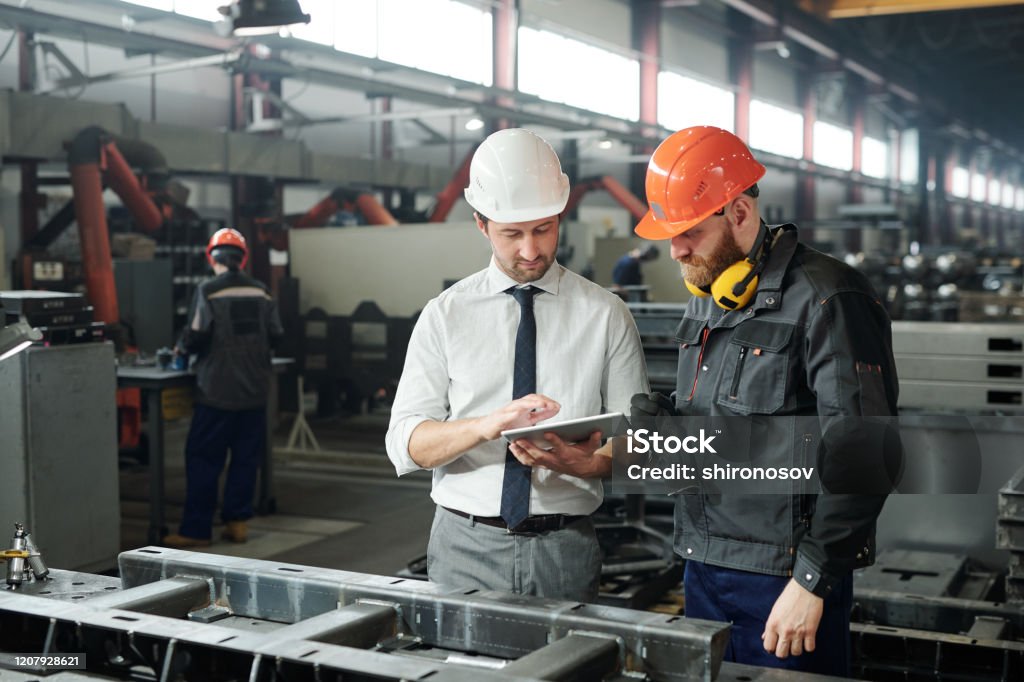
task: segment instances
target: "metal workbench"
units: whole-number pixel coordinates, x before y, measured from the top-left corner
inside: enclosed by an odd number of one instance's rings
[[[117,386],[124,388],[140,388],[147,403],[147,427],[149,434],[149,448],[150,510],[147,542],[159,543],[168,532],[164,520],[164,499],[165,495],[164,476],[165,468],[163,391],[170,388],[195,386],[195,375],[187,371],[165,370],[155,367],[117,367]],[[273,494],[273,467],[271,430],[276,392],[276,375],[286,370],[295,360],[288,358],[273,358],[274,371],[267,408],[268,409],[266,449],[261,460],[259,482],[255,510],[262,514],[276,512],[276,501]]]

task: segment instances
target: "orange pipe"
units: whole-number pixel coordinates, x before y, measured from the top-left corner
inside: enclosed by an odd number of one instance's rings
[[[627,188],[612,176],[603,176],[599,181],[601,185],[614,199],[630,213],[634,220],[640,221],[647,212],[648,208],[647,204],[642,201]]]
[[[571,211],[581,202],[584,195],[591,190],[604,189],[624,208],[630,213],[633,219],[637,221],[641,220],[648,210],[648,206],[617,180],[611,176],[604,176],[593,178],[579,182],[571,191],[564,211]]]
[[[291,228],[300,228],[324,226],[333,214],[340,210],[340,206],[333,194],[327,196],[315,205],[304,214],[291,223]]]
[[[108,234],[108,228],[102,196],[103,190],[100,166],[94,163],[72,165],[70,170],[74,199],[75,213],[80,235],[83,270],[88,297],[94,308],[95,319],[111,325],[118,324],[120,320]]]
[[[393,226],[398,225],[398,221],[394,217],[372,194],[365,193],[359,195],[355,200],[355,206],[364,217],[368,224],[378,226]]]
[[[152,233],[159,229],[163,223],[163,218],[158,208],[145,191],[129,165],[114,143],[110,141],[102,147],[102,161],[106,169],[105,177],[110,187],[122,200],[138,224],[145,232]]]
[[[476,150],[475,146],[466,156],[448,184],[438,193],[436,203],[429,217],[427,222],[444,222],[457,201],[464,196],[464,189],[469,185],[471,161]]]

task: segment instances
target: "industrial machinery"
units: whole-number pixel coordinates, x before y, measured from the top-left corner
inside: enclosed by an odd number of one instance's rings
[[[26,582],[49,580],[49,570],[44,561],[41,553],[22,523],[15,523],[15,532],[8,550],[0,551],[0,558],[7,560],[6,582],[9,589],[17,588]]]
[[[963,412],[1021,414],[1024,410],[1024,323],[941,323],[898,321],[893,323],[893,349],[900,381],[900,407],[933,412],[959,411]]]
[[[26,585],[16,592],[0,592],[0,653],[84,654],[86,672],[101,679],[268,680],[421,680],[530,682],[538,680],[742,680],[756,669],[722,663],[729,625],[646,612],[474,590],[453,589],[418,581],[148,547],[120,554],[120,580],[54,570],[52,583]],[[816,676],[758,676],[758,680],[825,679]]]

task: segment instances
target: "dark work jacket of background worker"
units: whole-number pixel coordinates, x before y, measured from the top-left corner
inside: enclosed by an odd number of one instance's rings
[[[238,542],[245,542],[247,535],[246,520],[253,515],[252,504],[258,467],[266,447],[266,406],[271,376],[271,346],[283,333],[276,306],[264,284],[239,271],[237,260],[232,268],[199,286],[189,319],[190,323],[180,344],[186,352],[199,354],[195,369],[197,377],[196,405],[186,446],[187,498],[179,535],[165,538],[165,543],[174,546],[201,546],[209,543],[212,533],[212,520],[217,503],[218,480],[230,448],[231,459],[224,488],[222,518],[227,525],[224,538]]]
[[[837,417],[895,415],[898,391],[889,318],[867,279],[852,268],[799,242],[795,225],[773,228],[774,242],[753,300],[742,310],[726,311],[708,297],[691,299],[675,336],[680,345],[675,406],[682,415],[738,416],[759,415],[818,415],[823,433]],[[885,495],[717,495],[705,493],[677,496],[675,549],[684,559],[769,576],[788,576],[819,597],[850,590],[851,571],[874,561],[875,520],[884,502]],[[782,466],[797,466],[799,432],[792,436],[758,439],[758,462]],[[822,642],[814,654],[838,657],[831,645],[848,647],[848,642]],[[858,449],[865,460],[880,456],[870,448]]]

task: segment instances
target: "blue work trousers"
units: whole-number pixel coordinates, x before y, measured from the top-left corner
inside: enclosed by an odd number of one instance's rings
[[[224,410],[196,404],[186,444],[186,469],[187,489],[185,509],[179,531],[181,535],[194,538],[207,539],[212,538],[212,522],[218,499],[218,483],[230,449],[231,455],[224,487],[224,497],[221,517],[224,522],[250,519],[253,515],[253,500],[257,475],[266,445],[266,414],[264,408],[235,411]]]
[[[684,571],[685,616],[732,623],[730,639],[725,655],[725,661],[844,677],[849,677],[851,656],[850,633],[850,616],[852,605],[852,575],[847,575],[825,600],[822,619],[817,631],[814,652],[780,659],[774,653],[765,651],[761,637],[774,604],[791,578],[766,575],[689,561]]]

